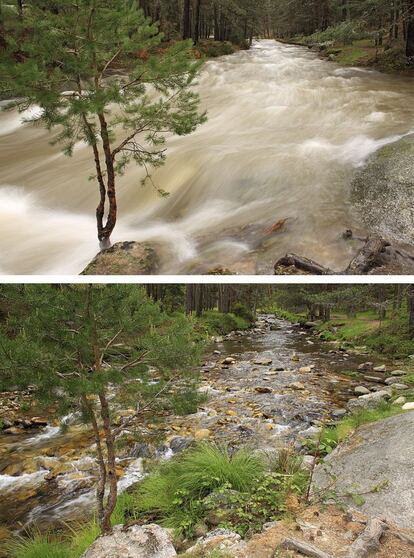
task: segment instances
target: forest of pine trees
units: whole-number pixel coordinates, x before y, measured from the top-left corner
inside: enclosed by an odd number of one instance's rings
[[[407,57],[414,56],[414,0],[265,0],[259,3],[254,0],[128,0],[127,4],[138,4],[146,16],[154,22],[158,22],[166,40],[192,39],[196,45],[200,40],[230,41],[236,44],[248,46],[254,37],[290,39],[302,35],[310,35],[343,25],[351,38],[361,32],[368,32],[376,42],[381,44],[385,41],[405,41]],[[52,0],[25,0],[16,0],[16,9],[22,19],[32,3],[37,5],[42,4],[45,10],[49,9],[59,12],[59,3]]]

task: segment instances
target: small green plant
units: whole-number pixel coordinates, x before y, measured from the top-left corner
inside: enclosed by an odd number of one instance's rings
[[[155,521],[166,527],[173,528],[177,536],[193,537],[196,525],[204,524],[231,529],[243,535],[260,531],[264,523],[281,517],[287,512],[286,501],[289,494],[301,495],[305,492],[309,474],[301,467],[301,459],[293,454],[290,450],[281,451],[275,460],[266,460],[266,456],[242,449],[231,454],[228,450],[214,446],[203,445],[188,451],[160,467],[152,474],[142,481],[135,491],[135,511],[138,517],[144,521]]]
[[[384,402],[374,409],[362,409],[357,411],[350,415],[345,417],[333,427],[324,428],[318,440],[312,439],[306,441],[305,445],[312,454],[322,458],[332,452],[335,447],[360,426],[390,417],[401,413],[402,411],[399,407],[386,402]]]
[[[410,386],[413,385],[414,385],[414,374],[409,374],[403,377],[403,383]]]
[[[189,389],[182,392],[173,394],[170,399],[171,405],[173,409],[175,414],[183,416],[195,413],[197,412],[199,406],[206,402],[208,398],[206,394],[197,392],[195,389]]]
[[[80,523],[66,526],[70,529],[70,537],[68,545],[70,558],[78,558],[90,547],[100,534],[100,530],[98,522],[94,519],[93,519],[85,523]]]
[[[254,315],[253,314],[249,308],[243,304],[239,302],[238,302],[232,305],[232,312],[237,316],[251,323],[253,323],[255,319]]]
[[[202,520],[206,511],[204,507],[203,500],[212,493],[222,490],[230,490],[242,493],[252,491],[257,479],[264,472],[264,459],[246,450],[240,450],[231,455],[226,449],[208,445],[201,445],[160,466],[155,472],[141,482],[136,490],[135,509],[140,517],[153,519],[165,526],[175,529],[177,534],[192,535],[195,525]]]
[[[200,323],[206,328],[208,334],[213,335],[224,335],[235,330],[246,330],[253,324],[241,316],[237,316],[232,313],[222,313],[212,310],[210,311],[206,311],[200,319]]]

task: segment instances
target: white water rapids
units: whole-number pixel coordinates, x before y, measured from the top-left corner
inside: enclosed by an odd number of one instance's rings
[[[160,198],[150,186],[141,187],[142,169],[133,165],[119,181],[119,220],[113,240],[155,241],[161,260],[161,273],[202,273],[220,266],[244,273],[271,273],[274,262],[288,250],[305,255],[335,269],[342,269],[356,248],[341,239],[342,230],[359,226],[349,203],[349,191],[353,173],[379,148],[414,130],[414,79],[406,77],[389,76],[365,69],[344,68],[320,59],[308,49],[259,40],[251,50],[207,62],[201,74],[197,88],[210,120],[190,136],[168,138],[168,163],[152,174],[157,186],[172,193],[167,199]],[[97,252],[94,212],[97,202],[97,185],[87,179],[94,170],[89,147],[79,144],[73,157],[67,158],[48,143],[51,139],[45,129],[22,123],[19,113],[0,113],[0,274],[32,274],[79,273]],[[264,230],[280,219],[287,220],[283,231],[270,235]]]

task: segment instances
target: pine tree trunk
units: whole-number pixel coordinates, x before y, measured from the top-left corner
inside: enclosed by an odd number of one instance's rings
[[[17,0],[17,6],[20,19],[23,19],[24,12],[23,9],[23,0]]]
[[[414,0],[409,0],[407,6],[408,11],[409,9],[409,14],[407,19],[406,30],[406,56],[410,58],[414,56]]]
[[[98,237],[102,248],[106,248],[110,246],[110,238],[116,224],[117,218],[117,205],[115,183],[115,172],[114,161],[111,148],[107,124],[104,113],[98,114],[101,128],[101,135],[105,157],[105,161],[107,178],[106,193],[109,203],[108,216],[104,227],[100,229],[98,220]],[[101,202],[97,210],[97,219],[98,219],[98,211],[101,207]],[[99,218],[103,218],[100,212],[99,214]]]
[[[216,3],[214,3],[214,39],[215,41],[219,41],[220,40],[220,36],[219,17],[218,8]]]
[[[410,339],[414,339],[414,285],[410,285],[407,290],[408,315],[408,327],[409,335]]]
[[[184,0],[183,24],[183,39],[185,40],[191,38],[191,26],[190,5],[190,0]]]
[[[97,453],[97,459],[100,473],[96,490],[97,502],[97,511],[99,524],[102,532],[104,532],[104,528],[103,524],[104,518],[104,504],[107,474],[104,458],[100,433],[95,414],[90,403],[86,397],[87,396],[82,396],[82,402],[86,410],[90,417],[94,433],[94,436]]]
[[[103,427],[105,435],[105,440],[107,451],[107,476],[109,484],[109,495],[103,512],[102,529],[103,533],[112,533],[111,517],[116,505],[117,499],[117,487],[116,466],[116,462],[114,438],[111,427],[110,414],[108,402],[104,392],[98,395],[101,407],[101,414],[103,422]]]
[[[194,28],[194,35],[193,40],[194,38],[194,44],[197,45],[199,41],[200,35],[200,24],[201,4],[201,0],[197,0],[196,5],[195,25]]]

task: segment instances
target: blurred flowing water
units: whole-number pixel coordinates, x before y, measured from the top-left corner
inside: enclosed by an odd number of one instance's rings
[[[168,199],[160,198],[151,186],[141,187],[142,168],[131,166],[119,182],[119,221],[113,240],[155,241],[161,260],[161,273],[202,273],[219,266],[229,267],[240,273],[269,273],[278,257],[291,250],[337,269],[343,268],[356,248],[340,239],[343,229],[358,226],[349,203],[349,189],[354,172],[379,148],[414,130],[414,83],[412,78],[386,75],[360,68],[345,68],[319,58],[307,49],[264,40],[256,42],[251,50],[207,62],[200,76],[197,88],[210,120],[189,137],[168,137],[168,159],[166,165],[152,173],[157,186],[170,192]],[[79,273],[97,252],[94,214],[97,201],[97,185],[87,179],[93,172],[93,160],[88,146],[79,143],[72,158],[66,158],[57,147],[49,145],[50,137],[42,128],[22,123],[19,113],[0,113],[0,273],[21,274]],[[284,230],[268,235],[265,230],[276,221],[288,218]]]

